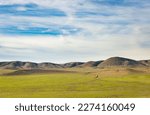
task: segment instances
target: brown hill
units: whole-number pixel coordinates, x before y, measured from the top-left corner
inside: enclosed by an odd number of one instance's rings
[[[80,67],[98,67],[96,66],[103,62],[104,61],[90,61],[88,62],[87,62],[81,65],[78,66]]]
[[[43,69],[52,68],[62,68],[62,65],[58,64],[51,63],[45,62],[47,63],[40,63],[39,62],[38,67]]]
[[[0,68],[3,69],[42,69],[57,68],[69,68],[76,67],[85,63],[81,62],[73,62],[62,64],[48,63],[50,62],[40,63],[26,62],[17,61],[14,61],[10,62],[0,62]]]
[[[37,69],[38,68],[38,64],[37,63],[29,62],[24,62],[24,65],[20,66],[20,68],[27,69]]]
[[[67,68],[77,67],[85,63],[81,62],[71,62],[69,63],[62,64],[62,67]]]
[[[145,65],[150,67],[150,60],[140,60],[139,62]]]
[[[97,67],[105,67],[118,66],[124,66],[122,67],[127,66],[145,66],[145,65],[141,63],[141,62],[126,58],[120,57],[112,57],[108,59],[99,64]]]
[[[7,69],[18,69],[25,65],[25,62],[17,61],[14,61],[10,62],[0,62],[0,68]]]
[[[48,63],[50,62],[40,63],[26,62],[16,61],[4,62],[0,62],[0,68],[3,69],[42,69],[59,68],[68,68],[81,67],[85,68],[83,67],[108,67],[117,66],[121,67],[119,66],[126,67],[130,66],[133,67],[150,67],[150,60],[144,60],[138,61],[131,59],[120,57],[112,57],[103,61],[94,61],[84,62],[86,63],[82,62],[73,62],[62,64]]]

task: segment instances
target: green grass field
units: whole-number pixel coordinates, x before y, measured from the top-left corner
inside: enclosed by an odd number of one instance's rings
[[[123,98],[132,97],[150,97],[150,74],[130,74],[118,76],[112,76],[110,75],[106,77],[101,76],[100,78],[96,79],[94,74],[87,74],[83,72],[84,73],[55,73],[51,74],[51,73],[42,74],[20,75],[12,76],[8,76],[0,75],[0,97],[4,97],[4,98],[8,97],[23,98],[33,97],[38,98],[46,98],[44,97],[50,98],[48,97],[55,98],[76,98],[98,98],[102,97],[109,98],[118,98],[125,97]],[[2,69],[0,72],[2,73]]]

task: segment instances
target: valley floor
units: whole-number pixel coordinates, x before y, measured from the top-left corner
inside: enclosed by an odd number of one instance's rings
[[[117,73],[113,73],[111,69],[110,73],[107,71],[108,74],[103,74],[106,72],[97,72],[97,74],[95,70],[91,71],[90,68],[88,73],[86,70],[83,72],[78,72],[49,73],[36,74],[36,73],[32,74],[22,75],[6,75],[3,73],[12,72],[12,70],[0,70],[1,75],[0,76],[0,97],[3,98],[47,98],[100,98],[124,98],[139,97],[141,98],[146,97],[150,97],[150,74],[148,73],[136,73],[138,72],[132,73],[128,72],[127,74],[122,74],[117,71]],[[96,75],[98,75],[97,79]]]

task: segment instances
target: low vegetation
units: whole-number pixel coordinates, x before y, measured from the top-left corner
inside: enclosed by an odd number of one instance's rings
[[[107,98],[126,97],[124,98],[131,97],[150,97],[150,76],[149,69],[129,68],[116,68],[98,69],[86,68],[88,69],[83,68],[79,68],[73,69],[74,68],[70,69],[64,69],[57,71],[51,72],[52,70],[50,72],[36,73],[33,74],[32,72],[27,74],[18,74],[19,72],[18,71],[16,75],[14,74],[11,75],[10,73],[15,73],[14,70],[0,70],[1,75],[0,76],[0,97],[19,97],[23,98],[28,97],[32,97],[36,98],[43,97],[47,97],[58,98],[56,97],[66,98],[70,97],[71,98],[90,98],[99,98],[103,97]]]

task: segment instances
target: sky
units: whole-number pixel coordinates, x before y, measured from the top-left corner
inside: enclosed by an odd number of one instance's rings
[[[61,63],[79,61],[84,62],[86,61],[108,59],[106,58],[117,56],[130,58],[138,60],[150,59],[150,0],[0,0],[0,61],[22,61],[45,62],[50,62]]]

